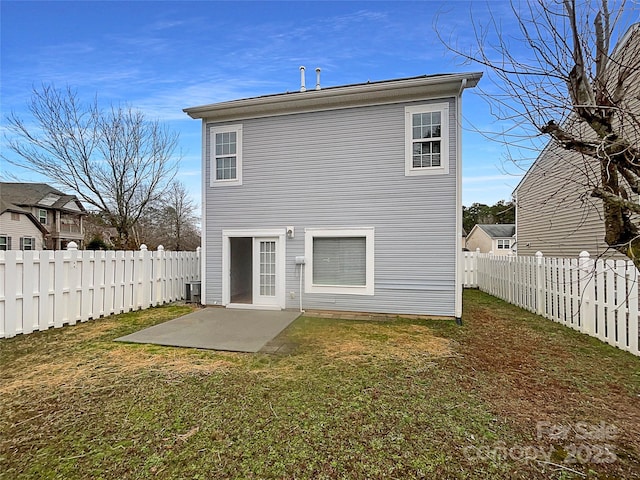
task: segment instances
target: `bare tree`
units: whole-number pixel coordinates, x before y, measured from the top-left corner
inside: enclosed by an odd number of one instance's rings
[[[18,160],[2,156],[8,161],[46,176],[53,182],[75,192],[82,201],[97,209],[118,234],[117,248],[133,248],[132,229],[148,205],[162,196],[175,174],[178,165],[174,155],[178,141],[178,133],[171,132],[159,122],[146,119],[144,114],[129,107],[114,106],[104,111],[99,108],[97,99],[83,105],[73,89],[60,90],[44,84],[40,90],[34,89],[28,108],[35,123],[28,123],[13,113],[8,116],[8,131],[7,142],[9,150],[18,155]]]
[[[185,187],[181,182],[173,182],[167,194],[165,213],[167,224],[171,226],[170,232],[175,240],[173,247],[176,251],[187,248],[194,249],[194,242],[197,242],[196,247],[200,245],[200,238],[196,227],[197,217],[195,213],[196,208]]]
[[[520,37],[505,36],[498,21],[493,16],[488,25],[482,26],[473,20],[476,44],[472,50],[464,50],[445,40],[449,48],[467,60],[485,66],[494,80],[491,93],[486,94],[491,103],[492,112],[498,120],[510,122],[511,128],[500,138],[512,148],[536,148],[535,143],[526,145],[522,142],[546,136],[553,148],[571,152],[582,159],[582,165],[569,165],[561,175],[571,175],[572,169],[581,169],[581,175],[572,176],[573,181],[580,182],[586,194],[602,202],[606,244],[630,258],[640,268],[640,204],[637,199],[640,194],[640,101],[635,86],[640,80],[640,30],[637,25],[631,28],[626,39],[615,42],[626,29],[621,20],[626,2],[615,3],[604,0],[532,0],[510,5],[519,29]],[[517,42],[526,47],[516,49]]]
[[[149,205],[135,230],[140,243],[145,243],[149,247],[155,249],[158,245],[162,245],[167,249],[176,251],[185,250],[194,250],[200,246],[200,233],[197,225],[198,219],[195,205],[183,183],[174,180],[171,184],[162,198]]]

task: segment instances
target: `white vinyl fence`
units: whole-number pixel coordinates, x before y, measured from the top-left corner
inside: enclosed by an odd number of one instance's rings
[[[114,314],[147,308],[185,298],[185,283],[200,280],[200,252],[178,252],[164,251],[161,246],[157,251],[148,251],[143,244],[141,251],[79,251],[71,244],[68,250],[52,251],[0,251],[0,338],[6,338],[68,324],[73,324]]]
[[[639,356],[638,285],[638,271],[631,261],[592,259],[587,252],[582,252],[579,258],[545,258],[539,251],[535,257],[525,256],[498,256],[465,251],[464,287],[476,287],[496,297],[579,331],[598,338],[602,341]]]

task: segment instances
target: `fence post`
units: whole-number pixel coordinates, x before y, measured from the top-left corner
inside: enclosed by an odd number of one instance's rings
[[[594,261],[590,258],[590,254],[586,251],[582,251],[579,256],[579,282],[580,288],[579,308],[578,310],[580,319],[581,331],[593,336],[595,333],[595,305],[594,301],[595,297],[595,274]]]
[[[536,310],[537,315],[543,315],[545,303],[544,280],[545,279],[543,261],[543,254],[540,250],[535,253],[536,262],[535,273]]]

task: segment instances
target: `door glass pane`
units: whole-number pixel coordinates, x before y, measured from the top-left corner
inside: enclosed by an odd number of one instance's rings
[[[260,296],[275,296],[276,276],[276,256],[275,241],[260,241]]]

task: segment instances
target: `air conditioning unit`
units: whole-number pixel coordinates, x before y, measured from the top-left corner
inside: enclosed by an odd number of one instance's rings
[[[202,282],[198,281],[185,282],[185,302],[190,303],[200,303],[201,299],[201,283]]]

